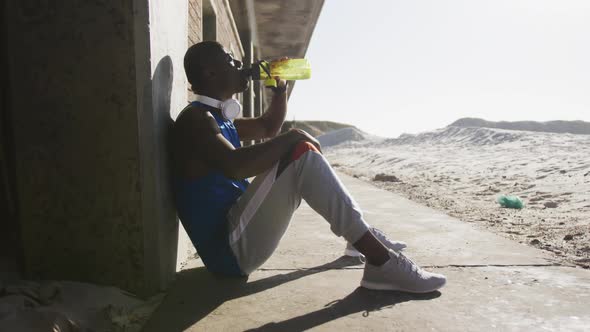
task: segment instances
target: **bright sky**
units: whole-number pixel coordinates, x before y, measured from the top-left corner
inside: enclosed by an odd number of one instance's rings
[[[312,80],[297,82],[289,103],[288,120],[328,120],[352,124],[370,133],[386,137],[395,137],[402,133],[414,133],[444,127],[460,117],[478,117],[495,121],[537,120],[590,120],[590,0],[431,0],[326,0],[307,54],[312,66]]]

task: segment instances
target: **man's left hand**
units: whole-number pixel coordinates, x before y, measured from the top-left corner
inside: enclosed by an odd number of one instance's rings
[[[281,93],[286,91],[288,87],[287,81],[282,79],[278,76],[275,76],[274,78],[276,82],[276,87],[273,87],[272,90],[276,93]],[[278,60],[278,61],[282,61],[289,60],[289,57],[283,57],[279,59]]]

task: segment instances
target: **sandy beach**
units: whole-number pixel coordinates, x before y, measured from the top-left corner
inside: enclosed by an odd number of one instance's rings
[[[325,155],[336,169],[359,178],[433,208],[441,210],[466,222],[473,223],[514,240],[552,252],[566,262],[590,269],[590,135],[582,135],[482,128],[449,127],[416,135],[403,135],[394,139],[369,139],[346,142],[324,148]],[[525,203],[522,210],[503,208],[495,201],[502,194],[519,196]]]

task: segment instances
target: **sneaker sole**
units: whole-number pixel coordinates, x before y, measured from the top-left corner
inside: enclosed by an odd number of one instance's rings
[[[421,294],[424,293],[428,293],[433,292],[441,288],[446,285],[446,279],[443,284],[435,288],[419,291],[405,289],[401,287],[398,287],[394,285],[381,283],[372,282],[361,280],[361,287],[374,290],[400,291],[404,292]]]
[[[344,254],[345,256],[352,257],[364,257],[364,255],[355,249],[345,249]],[[392,250],[399,251],[403,251],[407,246],[405,245],[395,248],[391,248]]]
[[[344,254],[345,256],[352,257],[363,257],[365,256],[358,251],[353,249],[345,249]]]

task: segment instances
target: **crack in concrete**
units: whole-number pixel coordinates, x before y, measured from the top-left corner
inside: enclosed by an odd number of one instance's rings
[[[460,268],[473,268],[496,267],[556,267],[575,268],[578,266],[574,265],[568,265],[556,263],[551,264],[459,264],[437,265],[424,265],[420,268],[428,268],[432,269],[437,268],[451,268],[455,267]],[[263,271],[267,272],[278,271],[317,271],[340,270],[363,270],[363,267],[342,267],[338,268],[260,268],[256,271]]]
[[[465,265],[460,264],[438,265],[423,266],[423,267],[434,268],[447,268],[451,267],[468,268],[491,267],[575,267],[577,266],[573,265],[568,265],[557,263],[551,263],[549,264],[463,264]]]

